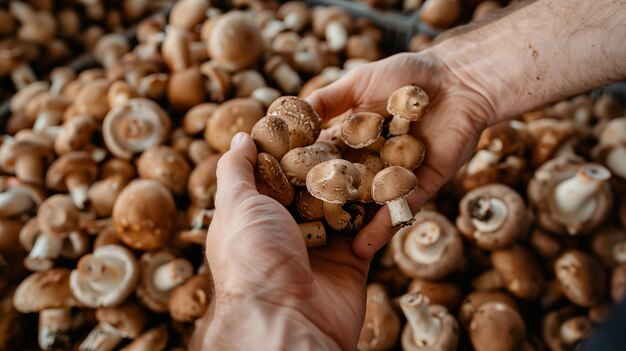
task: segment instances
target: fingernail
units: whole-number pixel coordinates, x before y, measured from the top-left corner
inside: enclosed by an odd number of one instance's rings
[[[244,141],[245,137],[245,133],[241,132],[238,132],[233,138],[231,142],[231,148],[233,148],[239,145]]]

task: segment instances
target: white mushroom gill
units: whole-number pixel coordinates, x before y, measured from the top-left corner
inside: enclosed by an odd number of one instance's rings
[[[440,259],[446,247],[446,238],[440,226],[435,221],[425,221],[405,230],[410,230],[410,232],[405,239],[404,248],[405,253],[414,261],[425,264],[435,263]]]

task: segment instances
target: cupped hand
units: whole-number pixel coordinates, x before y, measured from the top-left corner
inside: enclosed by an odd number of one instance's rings
[[[493,108],[486,98],[464,84],[450,71],[444,63],[427,51],[423,53],[409,53],[399,54],[377,62],[365,64],[354,69],[332,84],[313,93],[307,99],[324,120],[328,120],[348,112],[369,111],[387,115],[387,99],[396,90],[405,85],[416,84],[426,91],[430,99],[430,108],[422,120],[414,125],[412,133],[424,142],[426,149],[426,156],[424,161],[416,171],[419,183],[417,191],[407,198],[413,212],[417,211],[426,200],[436,193],[439,189],[461,166],[472,154],[482,131],[494,120]],[[394,233],[386,206],[360,231],[353,243],[353,253],[362,259],[369,259],[390,240]]]

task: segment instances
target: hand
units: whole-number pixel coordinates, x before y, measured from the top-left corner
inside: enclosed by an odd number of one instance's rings
[[[308,100],[323,119],[328,120],[349,111],[369,111],[387,115],[387,99],[396,89],[409,84],[416,84],[426,91],[430,98],[430,109],[421,122],[416,123],[412,133],[426,144],[426,158],[416,172],[419,181],[418,190],[407,199],[414,212],[444,184],[472,154],[482,131],[494,121],[494,110],[485,97],[471,89],[455,76],[442,61],[427,51],[419,54],[409,53],[395,55],[383,60],[359,66],[334,83],[313,93]],[[353,253],[362,259],[369,259],[390,240],[393,234],[388,210],[384,207],[376,215],[359,233],[353,243]]]
[[[256,159],[256,149],[250,135],[241,133],[235,136],[230,150],[220,158],[217,172],[218,186],[215,215],[207,236],[206,255],[213,277],[215,298],[209,311],[197,329],[192,342],[191,350],[210,349],[289,349],[295,350],[318,349],[354,349],[360,332],[365,306],[365,284],[369,261],[356,258],[351,251],[350,241],[345,238],[332,238],[328,246],[307,251],[299,229],[291,214],[277,202],[269,197],[259,194],[255,186],[253,169]]]

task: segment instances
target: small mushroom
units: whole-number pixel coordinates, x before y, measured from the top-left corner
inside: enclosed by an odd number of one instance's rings
[[[119,306],[100,308],[96,310],[96,317],[99,323],[87,336],[80,345],[78,351],[89,351],[93,350],[106,351],[112,351],[126,338],[133,339],[140,335],[141,332],[148,321],[148,316],[144,309],[138,304],[132,301],[128,301]]]
[[[440,279],[460,268],[463,263],[463,247],[461,238],[455,227],[441,214],[431,211],[421,211],[413,217],[414,221],[411,226],[400,229],[393,238],[391,244],[394,260],[403,273],[413,278]]]
[[[418,186],[418,182],[415,174],[405,168],[397,166],[392,166],[382,170],[376,174],[372,183],[372,197],[375,202],[379,204],[388,204],[391,220],[392,227],[404,227],[410,225],[414,219],[410,208],[405,198],[416,190]]]
[[[299,147],[289,151],[284,155],[280,161],[280,164],[286,176],[293,185],[298,186],[302,186],[306,185],[306,180],[308,172],[315,166],[322,162],[316,151],[305,147]]]
[[[129,161],[118,159],[110,159],[103,164],[101,171],[101,179],[93,183],[89,189],[88,193],[88,197],[92,210],[100,217],[110,217],[115,202],[126,185],[136,176],[135,168]]]
[[[134,154],[144,151],[151,147],[163,143],[168,136],[171,122],[166,112],[157,104],[151,100],[140,98],[135,98],[128,101],[125,105],[114,108],[107,114],[103,124],[102,131],[105,143],[108,149],[117,157],[128,160],[132,158]]]
[[[79,261],[76,268],[70,274],[70,286],[76,299],[86,306],[92,308],[116,306],[124,302],[134,290],[139,280],[139,265],[132,252],[120,245],[105,245],[94,249],[93,253],[83,256]]]
[[[165,349],[167,345],[169,337],[168,331],[166,325],[161,325],[161,326],[150,329],[144,332],[138,336],[130,343],[124,347],[119,350],[122,351],[142,351],[146,350],[155,351],[161,351]]]
[[[324,216],[323,208],[325,202],[313,196],[305,189],[300,189],[296,195],[295,201],[297,210],[303,220],[308,221],[315,221],[323,218]]]
[[[362,148],[373,144],[380,136],[382,131],[384,120],[383,116],[376,113],[368,112],[360,112],[351,115],[346,119],[343,120],[341,128],[341,135],[344,143],[353,148]]]
[[[251,135],[254,140],[258,150],[258,152],[264,152],[269,154],[278,160],[281,160],[286,153],[290,150],[290,136],[289,127],[286,121],[282,118],[278,116],[265,116],[256,123],[251,131]]]
[[[231,141],[235,134],[239,132],[250,133],[255,125],[263,116],[263,108],[261,104],[255,100],[250,98],[236,98],[221,104],[213,113],[207,124],[204,135],[205,139],[213,149],[221,153],[224,153],[229,150]]]
[[[62,349],[68,349],[71,344],[69,335],[72,323],[71,308],[79,305],[71,293],[69,282],[70,271],[68,269],[56,268],[45,271],[34,273],[21,282],[14,294],[13,305],[17,311],[24,313],[39,312],[39,320],[38,343],[43,350]]]
[[[54,147],[55,151],[59,156],[74,151],[84,150],[90,152],[95,160],[103,159],[102,154],[107,155],[102,149],[96,149],[91,143],[91,139],[97,128],[97,125],[94,119],[88,116],[78,116],[64,122],[54,142]]]
[[[454,318],[447,311],[443,306],[435,305],[431,305],[421,293],[403,295],[400,299],[400,306],[407,319],[407,324],[405,325],[401,340],[403,349],[411,351],[416,350],[434,350],[449,351],[456,350],[459,336],[458,324]]]
[[[380,152],[380,156],[386,166],[400,166],[409,170],[413,170],[421,164],[425,156],[425,146],[423,142],[409,134],[404,134],[389,138],[384,143]]]
[[[213,155],[206,158],[194,168],[189,177],[187,184],[187,192],[193,204],[203,208],[213,208],[214,206],[215,195],[217,190],[217,181],[216,172],[219,156]]]
[[[284,206],[288,206],[294,201],[294,189],[284,173],[278,162],[274,157],[267,153],[259,153],[257,156],[257,161],[255,167],[255,182],[259,193],[268,196],[272,198]]]
[[[207,48],[210,56],[220,65],[230,71],[237,71],[250,66],[257,61],[263,50],[263,40],[260,34],[260,31],[248,15],[243,12],[237,11],[233,11],[216,18],[214,23],[211,28],[209,36],[207,40]]]
[[[186,187],[186,183],[191,170],[187,161],[178,153],[171,148],[166,146],[155,146],[143,152],[137,162],[137,169],[140,177],[144,179],[151,179],[157,181],[175,194],[182,194]]]
[[[193,322],[201,318],[206,312],[211,299],[210,283],[208,278],[203,275],[195,275],[182,284],[173,289],[168,302],[169,312],[172,318],[177,321],[184,322]]]
[[[334,229],[340,231],[353,231],[355,232],[361,229],[365,221],[365,209],[363,204],[358,202],[349,202],[342,204],[324,202],[323,204],[324,220]]]
[[[372,185],[375,175],[375,173],[370,170],[364,165],[359,163],[353,164],[356,166],[360,173],[361,182],[358,189],[358,194],[355,200],[364,203],[369,203],[373,201],[372,196]]]
[[[379,155],[374,153],[365,153],[360,156],[359,163],[364,165],[369,170],[375,174],[381,171],[385,166],[383,161]]]
[[[168,304],[172,290],[186,281],[193,275],[193,267],[189,261],[183,258],[176,258],[173,254],[166,250],[145,252],[141,257],[140,262],[142,274],[136,293],[141,302],[152,311],[159,313],[168,312]]]
[[[107,79],[101,78],[95,78],[97,79],[86,80],[80,87],[73,98],[73,102],[66,112],[66,117],[69,110],[73,108],[74,115],[89,115],[97,121],[102,121],[105,117],[111,108],[108,102],[108,91],[110,83]]]
[[[348,36],[351,29],[352,18],[342,9],[338,7],[326,7],[318,6],[313,8],[312,15],[311,14],[313,30],[317,36],[327,41],[329,49],[334,52],[338,52],[344,50],[347,43]]]
[[[282,118],[287,124],[289,131],[289,150],[293,149],[297,147],[303,147],[313,144],[319,136],[321,131],[322,120],[307,101],[294,96],[283,96],[273,102],[269,107],[267,111],[267,116],[274,116]]]
[[[460,287],[454,283],[446,281],[432,281],[418,278],[412,280],[408,287],[406,289],[407,293],[420,293],[428,299],[429,303],[443,306],[450,311],[458,310],[457,309],[461,303],[462,297],[462,293]]]
[[[206,128],[206,126],[210,118],[218,106],[218,104],[212,103],[203,103],[193,107],[187,111],[184,117],[182,122],[184,131],[189,135],[197,135],[202,133]]]
[[[204,102],[206,98],[206,81],[199,67],[195,66],[172,72],[167,82],[166,95],[170,106],[176,111],[184,112],[197,105]]]
[[[496,291],[474,291],[467,295],[463,301],[459,311],[459,321],[462,327],[467,331],[469,331],[471,323],[476,312],[483,305],[487,303],[497,303],[506,305],[515,311],[519,314],[520,310],[517,304],[510,295],[504,292]]]
[[[579,250],[571,249],[561,255],[554,264],[554,269],[556,277],[562,286],[564,295],[573,303],[584,307],[592,307],[602,302],[606,296],[607,284],[607,280],[605,272],[600,262],[592,256]]]
[[[357,345],[357,350],[368,351],[390,350],[397,344],[401,326],[400,320],[393,307],[384,286],[376,283],[372,283],[367,286],[367,293],[365,319]]]
[[[491,252],[491,261],[494,268],[483,273],[471,282],[476,290],[493,290],[504,287],[512,294],[517,297],[523,299],[534,299],[540,297],[545,288],[545,280],[541,268],[534,257],[529,250],[519,245],[515,245],[505,249],[495,250]]]
[[[483,249],[490,250],[503,248],[508,246],[525,235],[532,223],[532,213],[527,209],[521,196],[514,190],[505,185],[497,184],[491,184],[473,190],[464,196],[460,204],[460,214],[456,222],[460,232],[468,239]]]
[[[592,329],[592,325],[590,321],[586,316],[580,315],[571,305],[548,313],[544,316],[542,326],[542,332],[543,340],[550,351],[562,351],[569,350],[576,347],[579,342],[588,337],[591,333]]]
[[[16,178],[8,176],[0,176],[0,218],[15,217],[31,212],[36,209],[45,199],[45,194],[42,189],[34,185],[22,182]]]
[[[264,66],[264,72],[276,82],[282,92],[289,95],[297,94],[302,86],[302,80],[296,71],[280,56],[276,55],[269,59]]]
[[[119,237],[125,244],[134,249],[143,250],[149,250],[161,247],[167,240],[173,227],[175,212],[175,204],[171,194],[163,185],[151,180],[135,180],[128,184],[120,194],[113,207],[112,216]]]
[[[93,53],[96,59],[104,68],[109,69],[119,62],[121,56],[131,50],[128,40],[124,35],[115,33],[110,33],[100,37],[94,48]]]
[[[33,134],[26,133],[17,136],[4,142],[0,148],[0,166],[2,170],[8,173],[15,174],[19,180],[28,183],[39,185],[43,184],[44,165],[47,161],[52,159],[52,147],[48,142]]]
[[[262,87],[266,87],[267,85],[264,78],[262,74],[255,70],[249,69],[250,70],[245,70],[234,73],[231,77],[231,82],[234,88],[234,97],[251,97],[252,93],[257,89]]]
[[[89,187],[93,182],[97,176],[98,168],[96,163],[88,152],[82,151],[73,151],[60,156],[50,167],[46,175],[46,186],[52,189],[62,191],[69,190],[75,205],[80,209],[84,208],[85,203],[88,198],[88,193]]]
[[[459,0],[426,0],[420,10],[420,19],[425,23],[434,28],[448,28],[456,22],[461,13],[462,8]]]
[[[526,336],[526,329],[524,321],[520,315],[515,309],[504,303],[494,302],[488,302],[481,305],[474,314],[469,328],[472,345],[476,351],[498,351],[521,350]]]
[[[538,255],[544,258],[554,258],[562,252],[563,246],[561,242],[555,237],[537,228],[531,231],[528,240],[528,242],[530,245]]]
[[[209,10],[210,2],[206,0],[184,0],[178,2],[173,6],[169,16],[169,24],[175,27],[191,31],[205,19],[207,10]]]
[[[320,221],[314,221],[310,222],[302,223],[298,225],[307,248],[312,248],[326,245],[327,239],[326,231],[322,222]]]
[[[429,108],[429,98],[425,91],[415,85],[408,85],[394,91],[388,100],[387,111],[394,116],[389,126],[389,133],[392,135],[400,135],[409,133],[410,123],[420,121]]]
[[[329,203],[336,204],[342,204],[357,197],[360,184],[360,172],[351,162],[340,159],[320,163],[311,169],[308,173],[306,179],[306,185],[307,189],[312,196]]]
[[[472,16],[472,21],[475,21],[488,15],[501,8],[502,6],[498,1],[490,0],[486,0],[488,1],[483,1],[478,4],[474,10]]]
[[[527,123],[527,128],[533,141],[532,156],[532,162],[535,166],[539,166],[554,158],[563,156],[574,157],[576,153],[575,147],[584,134],[585,129],[578,127],[572,119],[563,119],[543,118],[538,120]]]
[[[310,22],[311,16],[310,10],[307,5],[301,2],[297,1],[287,1],[279,7],[277,13],[278,17],[282,20],[286,28],[295,32],[299,32],[303,30]]]

